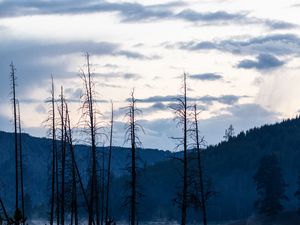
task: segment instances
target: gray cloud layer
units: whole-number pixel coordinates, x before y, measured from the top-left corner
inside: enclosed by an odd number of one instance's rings
[[[255,60],[251,60],[249,59],[243,60],[238,63],[237,68],[250,69],[265,70],[269,70],[277,68],[285,64],[283,61],[281,61],[272,55],[268,54],[261,54],[257,56]]]
[[[119,44],[107,42],[78,41],[62,43],[49,43],[38,41],[26,41],[16,40],[12,41],[6,40],[2,40],[0,47],[0,74],[2,74],[0,81],[0,92],[1,96],[7,95],[9,86],[8,76],[9,78],[9,64],[13,61],[17,69],[17,75],[19,78],[18,82],[21,84],[19,89],[20,93],[29,86],[33,87],[34,85],[43,85],[44,80],[48,80],[52,73],[55,78],[64,77],[71,77],[77,74],[76,72],[78,68],[74,68],[75,72],[76,73],[68,72],[69,60],[55,60],[54,64],[48,62],[58,57],[72,55],[72,54],[83,55],[83,52],[88,52],[92,55],[111,56],[117,56],[124,57],[135,60],[149,60],[157,58],[157,56],[147,56],[137,52],[125,50],[123,50]],[[126,79],[138,79],[138,75],[128,74],[128,73],[118,77]]]
[[[172,47],[179,48],[192,51],[211,50],[216,50],[224,52],[228,52],[233,54],[246,55],[253,55],[269,53],[269,54],[282,55],[289,55],[291,54],[300,55],[300,39],[298,36],[291,34],[273,34],[271,35],[255,37],[241,40],[232,39],[228,39],[219,41],[196,41],[184,42],[178,43],[174,45],[168,45],[165,47]]]
[[[190,101],[202,102],[207,104],[209,105],[213,103],[214,102],[218,102],[224,104],[231,105],[237,102],[238,102],[238,100],[247,96],[226,95],[218,96],[218,97],[207,95],[205,96],[193,98],[188,97],[187,100]],[[180,96],[173,95],[169,95],[167,96],[154,96],[147,98],[142,99],[138,99],[137,101],[145,103],[154,103],[173,102],[177,102],[177,100]]]
[[[164,19],[178,19],[190,22],[198,22],[208,24],[224,24],[228,23],[243,24],[260,24],[272,29],[288,29],[296,27],[296,25],[288,22],[250,17],[245,13],[231,13],[223,11],[207,12],[199,12],[189,9],[184,9],[175,14],[172,10],[172,8],[185,6],[185,3],[181,2],[171,2],[164,4],[149,5],[147,6],[136,3],[123,2],[119,3],[114,3],[103,1],[86,0],[88,1],[79,0],[72,2],[68,0],[54,1],[35,1],[33,0],[24,2],[16,0],[7,0],[0,3],[0,17],[11,17],[29,15],[58,14],[80,14],[106,12],[117,12],[123,22],[133,22],[144,21],[142,22],[156,21]]]
[[[209,81],[222,80],[223,77],[221,75],[214,73],[206,73],[202,74],[195,74],[188,76],[192,79],[204,81]]]

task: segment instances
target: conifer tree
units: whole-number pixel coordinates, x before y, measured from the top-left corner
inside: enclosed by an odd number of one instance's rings
[[[259,166],[253,178],[255,183],[258,196],[258,200],[255,202],[255,206],[259,214],[267,216],[271,216],[275,215],[279,213],[283,210],[283,205],[282,201],[287,199],[285,193],[286,185],[283,177],[281,168],[277,157],[275,154],[263,156],[260,162]]]

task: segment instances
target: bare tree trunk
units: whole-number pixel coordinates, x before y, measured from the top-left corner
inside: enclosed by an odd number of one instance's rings
[[[60,112],[61,120],[61,158],[61,168],[62,166],[61,175],[61,216],[61,225],[64,225],[65,215],[65,154],[65,132],[64,105],[65,104],[64,100],[63,87],[61,87],[61,114]]]
[[[129,119],[129,124],[127,132],[128,132],[128,140],[130,140],[131,148],[131,160],[130,171],[131,179],[130,186],[131,190],[130,199],[130,224],[132,225],[136,225],[136,219],[137,211],[136,207],[137,201],[137,189],[136,191],[137,186],[136,167],[136,132],[135,134],[136,129],[136,125],[135,116],[136,108],[135,106],[136,100],[134,97],[134,92],[132,92],[131,97],[128,115]]]
[[[202,211],[203,225],[207,225],[207,220],[206,203],[204,186],[203,171],[201,159],[200,144],[199,135],[198,124],[198,120],[197,116],[198,114],[197,110],[197,106],[195,103],[194,108],[194,114],[195,132],[196,139],[197,155],[197,160],[199,176],[200,186],[201,197]]]
[[[56,138],[55,119],[55,103],[54,90],[54,86],[53,77],[51,76],[52,85],[51,92],[51,113],[52,113],[51,117],[52,125],[52,155],[51,182],[51,199],[50,218],[50,225],[53,225],[54,219],[54,214],[55,196],[55,169],[56,151]]]
[[[22,157],[23,159],[22,150],[22,136],[21,119],[21,115],[19,101],[17,101],[18,112],[18,116],[19,134],[19,158],[20,176],[21,194],[21,199],[22,215],[23,219],[22,220],[22,224],[25,225],[25,214],[24,197],[24,187],[23,170],[23,162]]]
[[[84,83],[85,94],[84,97],[85,97],[82,109],[83,109],[83,116],[86,117],[84,121],[86,126],[88,126],[90,134],[91,140],[91,165],[92,163],[90,178],[91,183],[90,184],[89,208],[88,225],[92,224],[94,220],[94,214],[97,213],[94,208],[96,207],[97,195],[96,196],[97,186],[97,182],[96,147],[96,121],[93,95],[94,97],[94,85],[90,68],[90,62],[89,55],[90,54],[86,53],[87,69],[87,75],[83,70],[81,77]]]
[[[70,146],[72,150],[71,151],[71,155],[73,164],[75,169],[76,175],[77,175],[80,186],[80,188],[82,192],[85,202],[86,206],[88,211],[90,211],[90,206],[86,192],[84,188],[84,187],[80,174],[75,158],[74,152],[74,148],[72,144],[71,146]],[[95,224],[93,220],[92,219],[92,223]],[[78,219],[77,217],[77,225],[78,223]],[[78,212],[77,211],[77,215],[78,217]],[[76,218],[75,216],[75,220],[76,221]],[[76,222],[75,222],[75,225],[76,223]]]
[[[188,180],[187,168],[188,170],[187,161],[187,91],[186,78],[186,74],[184,74],[184,87],[183,85],[184,91],[184,98],[183,107],[184,105],[183,112],[183,122],[184,126],[183,130],[184,134],[183,141],[184,152],[183,165],[183,181],[182,200],[182,212],[181,225],[185,225],[186,224],[187,208],[187,196]]]
[[[109,153],[108,162],[107,177],[106,194],[106,205],[105,218],[105,222],[107,225],[109,218],[109,210],[110,205],[109,196],[110,188],[111,164],[112,151],[113,135],[113,131],[114,113],[113,104],[112,102],[111,121],[110,138]]]
[[[89,54],[86,55],[87,59],[88,77],[88,90],[87,90],[89,98],[89,111],[90,127],[92,146],[92,180],[91,184],[90,201],[90,209],[91,211],[89,217],[89,225],[91,225],[93,220],[93,216],[94,212],[93,208],[94,206],[95,192],[97,189],[97,182],[96,155],[96,149],[95,130],[95,126],[94,115],[92,85],[91,75],[90,68]]]
[[[16,69],[14,66],[13,62],[10,64],[11,70],[10,77],[11,75],[12,95],[13,112],[14,120],[14,132],[15,150],[15,211],[16,213],[19,209],[19,198],[18,193],[19,189],[19,185],[18,166],[18,150],[17,123],[17,117],[16,98],[16,80],[15,73]]]
[[[95,193],[96,201],[95,200],[96,207],[95,205],[96,213],[96,225],[100,225],[100,196],[99,196],[102,191],[101,188],[101,184],[100,186],[100,190],[96,189],[95,188]],[[98,174],[97,174],[99,182],[100,180],[101,182],[101,177],[102,173],[100,170]]]
[[[101,225],[103,225],[104,219],[104,209],[105,205],[104,204],[105,188],[105,165],[104,167],[105,161],[105,150],[103,145],[102,159],[101,174],[101,190],[100,188],[101,192],[100,191],[101,195]]]
[[[71,152],[72,168],[72,191],[71,210],[71,225],[74,225],[72,224],[78,225],[78,212],[77,193],[77,184],[76,167],[76,163],[74,159],[74,151],[72,134],[71,125],[68,107],[68,106],[67,102],[65,105],[66,111],[66,121],[65,128],[66,126],[65,132],[68,145],[69,143],[70,154]]]
[[[131,159],[132,165],[131,164],[132,169],[131,174],[132,183],[131,202],[131,225],[135,225],[136,217],[136,155],[135,136],[135,120],[134,115],[135,117],[134,111],[134,107],[133,105],[131,114],[132,118],[132,132],[131,151],[132,155]]]
[[[60,199],[59,182],[59,172],[58,174],[59,169],[58,164],[59,166],[58,154],[58,150],[56,147],[55,152],[56,152],[55,156],[56,154],[55,165],[55,172],[56,188],[56,224],[59,225],[60,223]]]

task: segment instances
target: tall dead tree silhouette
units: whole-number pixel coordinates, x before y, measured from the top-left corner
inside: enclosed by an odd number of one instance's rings
[[[203,221],[203,225],[207,225],[207,219],[206,202],[207,198],[206,200],[204,185],[203,170],[201,155],[201,153],[200,144],[203,143],[203,138],[201,138],[199,137],[198,118],[199,113],[197,110],[197,106],[198,105],[194,104],[194,128],[194,135],[196,144],[197,158],[197,163],[200,188],[201,204],[202,217]]]
[[[18,119],[19,141],[18,140],[19,148],[19,161],[20,179],[21,199],[21,206],[23,219],[22,220],[22,224],[25,225],[25,214],[24,189],[24,185],[23,168],[23,157],[22,134],[21,117],[20,104],[18,100],[17,101],[17,108],[18,110],[17,115]]]
[[[13,111],[14,127],[14,133],[15,153],[15,213],[19,208],[19,199],[18,195],[19,185],[18,164],[18,144],[17,117],[17,108],[16,89],[16,77],[15,75],[16,69],[13,63],[13,61],[10,65],[11,70],[10,75],[11,80],[12,96]]]
[[[113,135],[114,115],[114,112],[113,103],[111,103],[111,114],[110,131],[109,148],[108,163],[107,172],[107,176],[106,193],[106,201],[105,218],[105,223],[108,224],[111,218],[109,218],[110,208],[110,188],[111,170],[111,163],[112,153]]]
[[[90,193],[89,200],[89,215],[88,224],[91,225],[94,220],[94,215],[96,212],[96,205],[98,200],[96,192],[98,190],[97,187],[98,182],[97,181],[97,177],[96,144],[96,137],[97,127],[96,118],[97,112],[95,108],[95,101],[94,97],[95,93],[95,85],[91,71],[90,58],[89,54],[86,52],[86,71],[82,70],[80,74],[80,78],[82,79],[84,87],[84,93],[82,97],[83,103],[82,108],[81,106],[82,112],[82,121],[84,126],[89,130],[88,132],[90,137],[91,151],[91,157],[92,167],[90,177],[90,181],[91,179],[89,190],[90,188],[89,195]]]
[[[103,225],[105,217],[105,150],[104,145],[103,143],[102,152],[101,166],[100,173],[100,181],[101,181],[99,185],[100,187],[100,196],[101,194],[99,201],[100,199],[101,205],[100,204],[101,211],[101,223],[99,224]]]
[[[137,206],[138,202],[137,198],[139,193],[138,194],[137,187],[137,146],[141,146],[141,142],[138,136],[139,131],[145,132],[144,131],[142,127],[136,120],[136,116],[141,113],[141,110],[137,109],[136,104],[137,101],[134,96],[134,89],[131,94],[131,98],[129,100],[129,106],[127,107],[127,111],[126,116],[128,119],[125,136],[125,140],[126,142],[130,142],[131,148],[131,160],[129,168],[131,178],[130,183],[130,193],[129,197],[130,213],[130,223],[131,225],[135,225],[138,223],[137,218]]]
[[[78,203],[77,194],[78,196],[77,186],[78,176],[76,170],[76,163],[73,157],[75,153],[74,152],[73,137],[72,132],[71,123],[68,106],[67,102],[65,103],[66,117],[66,121],[65,125],[66,129],[65,128],[67,142],[69,146],[69,149],[71,157],[71,168],[72,172],[71,191],[71,225],[77,225],[79,224],[78,215]]]
[[[10,70],[11,89],[11,93],[12,97],[11,101],[13,106],[13,110],[14,130],[14,141],[15,147],[14,145],[15,155],[15,208],[14,217],[10,222],[15,224],[18,225],[25,222],[24,220],[22,209],[19,208],[19,193],[20,189],[19,182],[20,177],[19,176],[19,171],[20,167],[19,166],[20,156],[19,148],[18,129],[18,119],[16,91],[16,74],[15,76],[16,69],[13,63],[14,62],[11,62],[10,66],[11,72]],[[24,199],[23,197],[22,202]]]
[[[188,134],[188,125],[187,127],[188,119],[188,111],[189,107],[187,101],[187,80],[186,82],[187,76],[185,72],[183,75],[183,93],[182,97],[178,97],[177,100],[177,104],[176,104],[171,107],[173,110],[175,114],[175,121],[177,122],[177,126],[183,127],[182,128],[182,133],[183,137],[177,138],[172,138],[178,140],[179,140],[179,144],[177,145],[178,149],[181,145],[183,148],[183,159],[181,160],[183,164],[182,190],[180,198],[181,199],[177,202],[180,204],[181,210],[181,225],[186,225],[187,217],[188,195],[188,152],[187,154],[188,146],[187,138]]]
[[[60,212],[61,212],[60,218],[61,222],[60,220],[61,225],[64,225],[65,221],[65,173],[66,153],[66,144],[65,125],[65,119],[66,121],[65,114],[65,103],[63,87],[61,85],[60,103],[59,114],[60,114],[61,134],[60,133],[61,137],[61,187],[60,204],[61,208]]]
[[[48,134],[52,135],[51,136],[52,143],[51,150],[52,157],[51,164],[51,187],[50,208],[50,213],[49,224],[52,225],[54,224],[54,219],[55,211],[57,211],[58,199],[56,201],[56,191],[59,189],[56,189],[56,182],[57,184],[56,176],[57,170],[56,165],[57,161],[56,134],[56,120],[55,99],[55,90],[53,78],[51,75],[51,97],[45,101],[50,104],[50,107],[48,113],[48,117],[45,122],[47,127],[49,127]],[[59,217],[56,213],[57,216],[56,221],[57,225],[59,225]]]

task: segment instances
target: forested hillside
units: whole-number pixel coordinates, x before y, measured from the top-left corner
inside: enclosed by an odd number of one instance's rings
[[[253,176],[258,166],[259,161],[262,157],[274,152],[278,157],[287,186],[286,196],[290,199],[284,203],[285,210],[297,210],[298,204],[294,194],[297,189],[297,179],[300,168],[299,162],[300,156],[300,119],[296,118],[271,125],[267,125],[244,132],[232,137],[228,141],[224,141],[215,146],[208,146],[203,152],[203,160],[205,171],[205,176],[209,178],[215,195],[208,202],[208,219],[213,220],[228,220],[246,218],[254,214],[254,203],[257,197]],[[158,150],[144,149],[139,149],[140,157],[138,183],[142,191],[139,213],[141,220],[168,219],[179,219],[178,207],[174,202],[174,198],[179,190],[180,176],[178,172],[182,165],[179,160],[172,158],[175,154]],[[35,210],[38,216],[48,216],[39,212],[47,211],[46,205],[48,204],[49,192],[49,182],[47,178],[49,174],[50,161],[49,157],[51,148],[50,140],[32,137],[23,133],[24,147],[25,172],[27,179],[25,183],[25,191],[30,197],[32,201],[31,207],[39,206],[39,210]],[[126,219],[127,211],[123,206],[127,179],[125,167],[128,160],[128,149],[114,146],[113,157],[112,202],[113,217],[119,219]],[[0,132],[1,153],[0,166],[1,192],[6,194],[2,196],[10,206],[13,193],[12,189],[13,183],[13,166],[12,162],[13,152],[13,137],[11,133]],[[87,146],[80,145],[76,147],[76,158],[81,171],[87,171],[87,160],[81,160],[88,157]],[[192,206],[189,209],[189,220],[192,220],[198,216]],[[189,153],[189,160],[193,161],[193,154]],[[87,182],[87,176],[83,173],[84,182]],[[99,147],[96,151],[103,151]],[[30,185],[30,189],[26,188]]]
[[[24,174],[26,178],[24,182],[25,187],[25,191],[30,197],[33,206],[47,205],[49,200],[51,164],[51,140],[46,138],[39,138],[33,137],[27,134],[22,134],[23,145],[24,165],[25,170]],[[13,188],[14,182],[14,168],[13,164],[14,156],[14,141],[12,133],[0,132],[0,183],[1,196],[8,206],[12,206],[14,192]],[[126,173],[125,168],[128,162],[129,153],[130,149],[122,147],[113,147],[112,152],[112,176],[116,177],[124,175]],[[143,149],[139,154],[141,166],[150,165],[166,159],[173,153],[167,151],[163,151],[152,149]],[[82,177],[85,183],[87,183],[88,175],[89,151],[89,147],[84,145],[75,145],[76,159],[79,168],[82,173]],[[103,148],[100,147],[96,149],[99,153],[103,153]],[[108,149],[106,146],[104,149],[105,154],[107,154]],[[42,209],[37,211],[43,211]]]
[[[256,188],[254,183],[253,176],[257,169],[259,162],[262,157],[271,153],[275,153],[278,157],[280,165],[283,170],[283,174],[287,187],[286,194],[289,200],[284,202],[285,210],[297,210],[299,203],[294,195],[297,189],[297,185],[298,175],[300,171],[300,119],[296,118],[271,125],[266,125],[259,128],[254,128],[229,139],[229,141],[222,142],[215,146],[210,146],[204,151],[203,158],[205,174],[211,180],[215,196],[208,201],[208,212],[210,220],[232,220],[246,218],[255,214],[254,203],[257,198]],[[179,217],[178,209],[176,205],[172,204],[174,197],[179,190],[180,177],[177,171],[181,164],[178,160],[172,159],[167,161],[161,162],[147,168],[141,179],[141,183],[145,189],[145,195],[142,206],[145,208],[143,218],[153,219],[153,217],[165,217],[169,219],[174,219]],[[196,217],[194,207],[190,207],[191,220]]]

